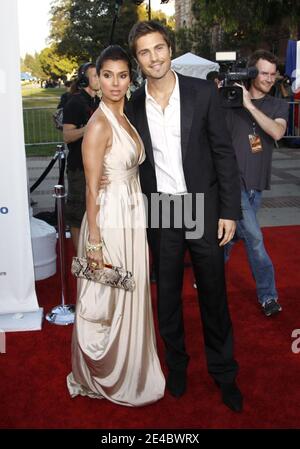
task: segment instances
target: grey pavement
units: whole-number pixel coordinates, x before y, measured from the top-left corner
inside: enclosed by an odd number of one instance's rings
[[[53,211],[55,206],[55,201],[53,197],[53,191],[54,187],[58,182],[59,173],[58,164],[57,160],[52,169],[44,180],[34,192],[30,196],[32,202],[33,216],[40,212],[49,211]],[[50,157],[27,157],[27,170],[28,182],[30,187],[34,184],[43,172],[48,165],[52,158]],[[55,144],[53,153],[54,155],[55,149]]]
[[[274,150],[272,169],[271,190],[263,192],[263,198],[262,207],[259,213],[259,220],[262,226],[273,226],[300,225],[300,148],[291,148],[284,146]],[[31,196],[31,200],[37,204],[33,204],[33,214],[43,211],[54,211],[53,187],[58,181],[58,160],[52,170],[47,177]],[[51,157],[27,157],[27,168],[30,187],[37,180],[51,160]]]
[[[284,146],[274,150],[272,166],[271,191],[264,191],[263,196],[262,207],[259,212],[259,219],[261,226],[273,226],[300,225],[300,148],[291,148]]]

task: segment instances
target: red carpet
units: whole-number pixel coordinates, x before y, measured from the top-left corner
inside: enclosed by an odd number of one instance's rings
[[[221,403],[219,392],[207,373],[203,353],[203,342],[196,293],[192,287],[193,277],[190,267],[186,271],[184,298],[184,307],[187,348],[191,356],[188,374],[188,393],[180,399],[174,399],[167,393],[160,402],[143,408],[129,408],[116,405],[107,401],[79,397],[71,400],[67,391],[65,379],[70,370],[70,341],[72,328],[52,325],[44,320],[42,332],[12,333],[7,334],[7,353],[0,355],[1,380],[0,385],[0,428],[158,428],[189,428],[194,429],[211,428],[300,428],[299,404],[300,400],[300,355],[291,352],[292,330],[300,328],[300,306],[299,302],[300,280],[299,270],[300,262],[300,226],[264,228],[265,242],[275,266],[278,291],[283,310],[278,316],[271,318],[264,317],[257,303],[254,283],[251,277],[243,247],[240,243],[234,249],[227,269],[229,301],[234,326],[236,355],[240,366],[238,381],[245,398],[243,414],[234,414]],[[40,306],[47,312],[60,302],[58,275],[37,283],[37,292]],[[71,298],[75,298],[75,282],[71,277],[69,283]],[[158,338],[159,353],[162,360],[162,344]]]

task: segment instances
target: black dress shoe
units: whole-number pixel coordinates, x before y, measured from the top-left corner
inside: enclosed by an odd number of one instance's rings
[[[216,381],[216,383],[221,390],[223,403],[234,412],[241,412],[243,409],[243,397],[240,391],[235,382],[229,383],[220,383]]]
[[[186,371],[184,370],[178,371],[174,370],[170,370],[170,371],[168,375],[166,384],[167,388],[172,396],[176,397],[180,397],[181,396],[186,392],[187,378]]]

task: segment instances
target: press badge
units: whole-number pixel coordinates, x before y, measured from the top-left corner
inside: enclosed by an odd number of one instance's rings
[[[262,143],[259,135],[255,134],[248,134],[251,151],[253,153],[261,152],[263,150],[262,145]]]
[[[252,122],[253,134],[248,134],[250,146],[252,154],[253,153],[257,153],[262,151],[263,149],[261,140],[260,136],[256,133],[256,125],[255,121]]]

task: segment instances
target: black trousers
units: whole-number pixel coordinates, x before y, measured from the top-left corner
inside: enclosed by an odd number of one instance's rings
[[[203,237],[199,239],[186,239],[186,228],[175,228],[171,224],[171,228],[148,229],[148,237],[154,261],[154,267],[157,280],[158,313],[159,331],[165,344],[167,365],[170,370],[186,370],[189,359],[185,346],[184,329],[182,306],[182,292],[184,268],[184,256],[187,248],[190,253],[198,290],[198,296],[204,336],[205,349],[208,371],[216,381],[228,383],[233,381],[237,375],[238,366],[233,356],[233,343],[232,326],[228,308],[224,270],[224,259],[223,248],[219,247],[217,239],[213,243],[208,241]]]

